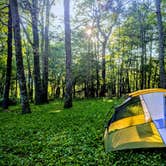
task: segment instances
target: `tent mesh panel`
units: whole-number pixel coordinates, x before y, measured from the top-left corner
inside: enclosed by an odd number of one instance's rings
[[[126,102],[128,103],[121,106],[116,109],[114,118],[112,122],[115,121],[119,120],[120,119],[132,116],[141,115],[145,114],[144,113],[142,105],[140,100],[139,97],[134,97],[136,98],[132,98],[129,102]]]

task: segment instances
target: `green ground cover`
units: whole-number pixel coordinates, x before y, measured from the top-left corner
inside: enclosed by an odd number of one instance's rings
[[[63,102],[59,101],[51,102],[47,105],[35,106],[31,106],[33,113],[26,115],[21,115],[20,106],[14,106],[10,107],[11,112],[0,112],[0,166],[7,165],[22,165],[26,166],[33,165],[46,165],[44,166],[53,165],[119,165],[127,166],[132,165],[157,165],[166,165],[166,161],[164,159],[166,156],[166,149],[129,150],[113,152],[106,154],[104,150],[103,141],[103,130],[105,115],[109,110],[120,102],[119,100],[101,99],[95,100],[96,99],[80,100],[74,101],[73,108],[69,109],[70,110],[63,109]]]

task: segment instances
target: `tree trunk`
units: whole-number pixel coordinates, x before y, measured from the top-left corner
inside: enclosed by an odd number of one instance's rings
[[[95,50],[96,64],[96,85],[97,83],[96,88],[96,96],[99,97],[99,92],[100,84],[99,69],[99,58],[100,52],[99,45],[99,41],[97,41],[95,45]],[[99,33],[97,33],[97,40],[99,37]]]
[[[55,97],[58,98],[60,98],[60,89],[59,85],[56,89]]]
[[[85,80],[84,85],[84,95],[86,99],[88,96],[88,90],[89,92],[88,87],[88,85],[87,80]]]
[[[160,73],[160,87],[162,88],[166,88],[166,78],[165,74],[164,61],[164,38],[163,27],[162,18],[160,6],[161,4],[161,0],[156,0],[155,3],[156,1],[156,6],[157,22],[158,26],[159,38],[159,57]]]
[[[8,50],[7,61],[6,74],[5,87],[4,92],[3,101],[2,105],[3,109],[8,109],[9,98],[10,82],[11,78],[12,62],[12,19],[10,6],[9,4],[8,19],[8,41],[7,39]]]
[[[23,114],[31,112],[28,99],[27,91],[26,86],[26,82],[24,72],[23,60],[22,55],[21,34],[20,36],[20,22],[19,18],[18,7],[17,0],[10,0],[11,13],[12,17],[12,21],[14,32],[15,50],[16,58],[17,74],[19,82],[20,90],[21,97],[22,111]]]
[[[18,77],[16,72],[15,83],[15,96],[17,99],[18,93]]]
[[[157,80],[158,74],[158,65],[159,65],[156,61],[156,65],[154,67],[154,74],[152,84],[152,88],[155,88],[156,86],[156,82],[158,82],[158,78]]]
[[[153,35],[152,33],[151,37],[150,48],[149,47],[150,51],[149,55],[150,53],[149,57],[150,56],[149,58],[149,62],[148,75],[148,88],[152,87],[151,86],[151,82],[152,72],[151,74],[152,70],[152,47],[153,41],[152,43],[153,39],[152,41]]]
[[[43,84],[43,100],[44,102],[48,102],[48,62],[49,46],[49,39],[48,35],[49,29],[49,21],[50,9],[50,5],[49,1],[51,0],[47,0],[46,5],[46,17],[45,32],[45,48],[43,56],[43,71],[42,75],[43,74],[42,78]]]
[[[62,78],[62,98],[66,97],[65,96],[65,82]]]
[[[31,69],[30,65],[29,52],[29,46],[27,49],[26,55],[27,59],[28,73],[28,96],[31,102],[33,102],[33,83]]]
[[[44,24],[45,26],[44,21],[44,12],[45,6],[45,2],[44,0],[41,8],[41,34],[40,32],[41,37],[40,48],[42,56],[43,58],[44,50],[44,34],[45,36],[44,28]]]
[[[104,41],[102,44],[102,79],[103,83],[101,87],[100,97],[101,95],[101,97],[105,97],[106,89],[106,69],[105,65],[106,65],[105,57],[105,53],[107,41]]]
[[[146,75],[145,66],[145,56],[146,48],[144,40],[146,39],[144,39],[145,27],[144,29],[142,22],[140,26],[141,41],[141,67],[140,72],[141,70],[141,89],[144,89],[146,86],[146,82],[145,73]]]
[[[97,63],[97,66],[96,66],[96,80],[97,80],[97,86],[96,86],[96,96],[99,97],[99,87],[100,87],[100,82],[99,82],[99,69],[98,69],[99,68]],[[98,63],[98,62],[97,62]]]
[[[66,88],[65,99],[64,106],[65,108],[69,108],[72,107],[72,84],[71,65],[72,61],[71,48],[71,37],[70,20],[70,0],[64,0],[64,16],[65,32],[65,43],[66,59]]]
[[[136,72],[137,70],[136,74],[135,85],[135,90],[138,90],[140,86],[139,85],[139,80],[140,74],[139,67],[139,63],[137,59],[136,64]],[[137,52],[136,56],[138,56],[139,52],[138,54],[138,45],[137,48]]]
[[[33,38],[33,45],[34,61],[34,75],[35,91],[35,104],[42,104],[43,102],[42,88],[41,83],[40,70],[39,53],[39,42],[38,25],[38,17],[37,12],[38,14],[37,9],[38,11],[37,6],[37,2],[39,1],[35,0],[32,0],[32,7],[31,12],[32,22]]]
[[[129,70],[127,70],[126,75],[126,83],[127,87],[126,87],[127,89],[127,93],[130,93],[131,92],[130,83],[129,74]]]

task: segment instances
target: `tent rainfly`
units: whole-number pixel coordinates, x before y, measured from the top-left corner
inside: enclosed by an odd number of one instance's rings
[[[146,90],[141,90],[131,93],[126,101],[122,104],[119,107],[115,108],[115,112],[112,117],[107,124],[104,136],[104,141],[106,152],[118,150],[128,149],[141,148],[147,148],[166,147],[166,89],[144,89]]]

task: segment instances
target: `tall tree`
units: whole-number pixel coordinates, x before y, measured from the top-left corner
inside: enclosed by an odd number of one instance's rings
[[[108,11],[105,12],[103,9],[103,5],[100,4],[100,2],[99,2],[99,6],[97,11],[96,13],[96,17],[97,27],[100,34],[102,38],[101,42],[102,46],[102,81],[103,83],[101,89],[100,95],[104,97],[106,92],[106,50],[110,35],[111,35],[113,27],[114,27],[117,22],[120,10],[121,5],[121,1],[119,0],[113,1],[115,0],[111,0],[110,2],[109,0],[105,6],[105,10],[108,10],[109,8],[110,12],[109,14]],[[109,17],[111,20],[110,24],[109,25],[107,29],[106,26],[103,22],[106,21],[103,19],[107,19],[107,21]],[[108,22],[107,23],[108,25]]]
[[[21,22],[24,32],[26,35],[28,41],[31,45],[33,49],[33,53],[34,69],[34,84],[35,94],[34,98],[35,104],[41,104],[44,102],[43,95],[44,95],[42,87],[42,82],[41,77],[40,68],[39,45],[39,31],[38,27],[39,21],[39,4],[37,3],[42,2],[37,0],[32,0],[31,2],[28,0],[23,0],[23,3],[21,3],[21,7],[22,7],[24,11],[25,9],[29,11],[30,12],[31,20],[32,21],[25,19],[25,20],[30,22],[32,27],[33,41],[31,41],[31,36],[30,38],[29,34],[25,28],[23,23],[21,20]],[[43,54],[44,41],[43,43],[44,39],[43,41],[42,39],[41,49]],[[42,5],[43,7],[42,12],[43,14],[43,9],[44,9],[45,1],[43,1],[43,3],[44,5]],[[43,27],[42,30],[41,29],[43,36],[44,36],[44,34]],[[44,20],[42,23],[42,28],[43,26],[44,28]],[[43,39],[45,38],[43,37]]]
[[[11,78],[12,62],[12,19],[10,6],[9,4],[8,17],[8,37],[7,41],[8,49],[7,61],[6,72],[6,77],[5,84],[4,93],[2,106],[4,109],[8,109],[9,98],[10,82]]]
[[[40,71],[39,54],[39,39],[38,22],[38,0],[32,0],[32,7],[30,11],[31,11],[32,22],[33,38],[33,45],[34,61],[34,74],[35,90],[35,104],[39,104],[43,103],[42,87],[41,82]]]
[[[166,78],[165,74],[164,61],[164,39],[163,26],[162,19],[161,10],[160,5],[161,7],[161,0],[155,0],[156,8],[157,22],[158,26],[159,40],[159,56],[160,72],[160,87],[165,88],[166,88]]]
[[[66,86],[65,99],[64,106],[65,108],[69,108],[72,107],[72,83],[71,66],[72,61],[71,46],[71,37],[70,20],[70,0],[64,0],[64,17],[65,33],[65,43],[66,59]]]
[[[26,50],[26,55],[27,63],[28,77],[28,96],[30,101],[33,102],[33,82],[31,69],[30,58],[30,50],[29,46],[25,46],[27,47]]]
[[[22,54],[22,46],[21,42],[20,27],[20,20],[18,10],[18,5],[17,0],[9,0],[10,4],[12,19],[12,23],[14,31],[15,50],[16,58],[17,74],[19,81],[20,92],[21,96],[22,112],[23,114],[31,112],[28,99],[26,84],[26,78],[25,80],[24,70]]]
[[[41,79],[40,67],[39,52],[39,38],[38,21],[39,23],[38,16],[39,16],[38,13],[39,12],[38,5],[38,0],[32,0],[32,2],[31,4],[29,0],[24,0],[23,2],[23,6],[25,10],[26,9],[30,11],[32,23],[32,24],[33,42],[31,43],[33,48],[34,60],[34,76],[35,94],[35,104],[42,104],[43,102],[42,84]],[[27,34],[27,38],[29,38],[28,36]],[[25,30],[24,31],[25,33]]]
[[[48,36],[49,30],[49,22],[50,8],[51,8],[50,4],[50,0],[47,0],[46,3],[46,13],[45,28],[45,45],[44,50],[45,48],[43,55],[43,68],[42,77],[43,85],[42,83],[43,87],[43,100],[44,102],[48,102],[48,62],[49,46],[49,34]]]

